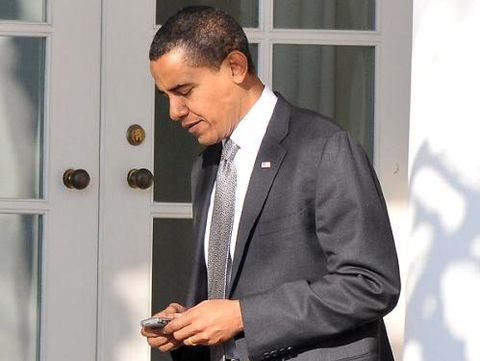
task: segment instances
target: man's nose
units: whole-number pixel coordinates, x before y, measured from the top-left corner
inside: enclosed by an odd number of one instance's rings
[[[176,121],[180,120],[185,117],[188,113],[188,109],[186,105],[183,102],[176,99],[170,99],[169,109],[170,117],[171,119]]]

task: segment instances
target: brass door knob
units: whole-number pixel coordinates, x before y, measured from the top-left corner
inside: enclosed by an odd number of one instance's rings
[[[149,170],[145,168],[139,169],[131,169],[128,173],[127,177],[127,181],[130,187],[134,188],[138,188],[143,190],[147,189],[151,187],[153,183],[153,174]]]
[[[63,175],[63,182],[66,187],[70,189],[74,189],[81,190],[87,187],[90,181],[90,177],[87,171],[83,169],[67,169]]]

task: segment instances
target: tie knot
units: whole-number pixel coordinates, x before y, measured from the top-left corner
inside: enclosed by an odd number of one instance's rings
[[[229,138],[228,138],[224,144],[221,157],[222,157],[222,159],[228,162],[232,162],[234,158],[239,148],[239,147],[234,141]]]

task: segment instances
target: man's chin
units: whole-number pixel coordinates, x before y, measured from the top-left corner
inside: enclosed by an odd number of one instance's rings
[[[198,143],[203,146],[208,146],[216,144],[220,142],[220,140],[209,138],[201,135],[197,136],[195,134],[195,137]]]

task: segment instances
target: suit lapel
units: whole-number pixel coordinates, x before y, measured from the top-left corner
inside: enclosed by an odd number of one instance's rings
[[[193,201],[193,213],[194,217],[193,221],[194,239],[196,247],[193,270],[192,282],[188,298],[191,305],[198,303],[199,301],[207,298],[207,287],[205,258],[204,251],[204,238],[211,193],[213,188],[221,153],[221,144],[219,143],[206,149],[193,168],[192,177]]]
[[[213,146],[206,149],[203,153],[199,164],[196,168],[192,178],[192,184],[194,188],[193,212],[195,216],[195,223],[198,227],[195,234],[197,241],[203,241],[211,194],[215,180],[221,153],[221,142]]]
[[[288,125],[291,111],[291,107],[282,97],[277,94],[278,100],[257,156],[248,187],[240,220],[234,258],[232,267],[230,295],[234,287],[236,277],[243,258],[246,246],[252,229],[260,214],[272,184],[281,166],[283,160],[286,154],[286,150],[281,144],[281,142],[288,132]]]

